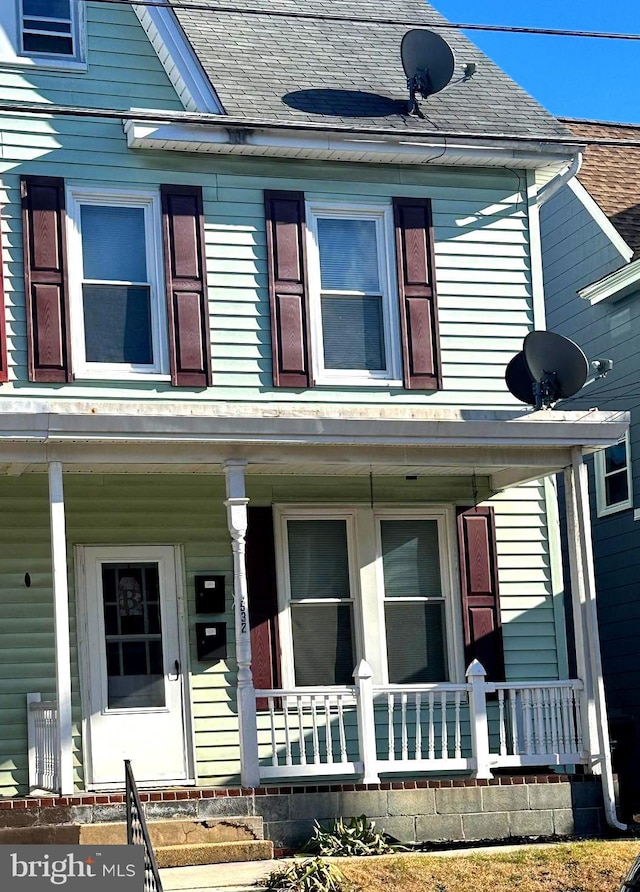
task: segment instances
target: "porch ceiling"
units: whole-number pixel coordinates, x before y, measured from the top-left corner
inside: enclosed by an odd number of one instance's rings
[[[465,410],[424,407],[354,407],[336,408],[282,405],[182,404],[177,415],[175,403],[86,405],[37,405],[10,399],[0,409],[0,474],[44,473],[49,461],[61,461],[66,471],[78,473],[219,474],[227,461],[245,461],[247,474],[302,476],[364,476],[372,472],[377,476],[486,476],[493,491],[564,469],[570,464],[574,448],[589,451],[616,443],[628,426],[628,416],[618,412],[534,412]]]

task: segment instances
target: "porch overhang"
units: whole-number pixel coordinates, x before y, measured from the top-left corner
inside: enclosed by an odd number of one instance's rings
[[[571,464],[573,451],[577,446],[584,454],[614,444],[625,434],[629,421],[627,413],[592,410],[585,412],[450,409],[431,407],[332,407],[329,417],[326,407],[190,402],[177,409],[170,403],[73,403],[6,400],[0,412],[0,470],[7,474],[44,471],[50,461],[59,461],[71,472],[116,473],[123,470],[142,473],[217,473],[230,458],[247,462],[247,474],[369,475],[481,475],[487,478],[487,488],[493,492],[559,471]]]

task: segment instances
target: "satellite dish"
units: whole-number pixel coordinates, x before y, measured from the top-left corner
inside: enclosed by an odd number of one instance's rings
[[[409,114],[419,114],[416,98],[416,93],[425,98],[444,89],[450,81],[454,73],[455,61],[453,53],[448,43],[438,34],[425,29],[412,29],[404,35],[401,45],[401,60],[407,79],[407,86],[410,92]]]
[[[532,405],[536,405],[536,399],[534,393],[534,380],[529,371],[524,357],[524,353],[521,351],[512,358],[507,367],[505,374],[505,378],[509,391],[520,401]]]
[[[563,336],[548,331],[533,331],[526,336],[523,343],[523,350],[514,356],[507,366],[505,377],[508,389],[519,400],[534,406],[538,409],[551,407],[555,402],[572,396],[582,389],[586,382],[590,366],[585,355],[578,345]]]
[[[543,331],[532,331],[524,338],[523,351],[528,369],[536,382],[542,383],[546,380],[553,389],[553,401],[570,397],[577,393],[585,384],[589,371],[589,363],[581,348],[571,340],[553,332]]]

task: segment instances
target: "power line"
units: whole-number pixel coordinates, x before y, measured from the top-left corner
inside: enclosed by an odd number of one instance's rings
[[[505,141],[525,144],[529,143],[580,147],[590,145],[640,149],[640,137],[632,139],[613,139],[558,135],[541,137],[532,135],[497,132],[430,130],[423,130],[392,128],[368,128],[360,126],[331,124],[320,121],[303,121],[241,117],[212,113],[162,111],[162,110],[122,109],[59,105],[52,103],[25,103],[0,101],[0,112],[39,116],[86,117],[106,119],[158,123],[211,125],[217,127],[235,129],[272,129],[315,133],[320,132],[363,135],[392,136],[404,140],[409,137],[427,139]]]
[[[599,39],[640,41],[640,34],[567,29],[542,28],[472,23],[432,22],[341,15],[321,13],[294,12],[283,10],[252,8],[239,8],[234,6],[214,5],[209,3],[187,2],[173,3],[166,0],[96,0],[104,4],[164,8],[189,11],[205,11],[210,12],[275,17],[326,22],[338,22],[359,24],[392,25],[408,27],[425,27],[437,29],[445,29],[498,32]]]

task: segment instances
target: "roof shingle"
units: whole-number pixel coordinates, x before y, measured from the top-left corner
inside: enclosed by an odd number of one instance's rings
[[[400,61],[400,42],[411,26],[298,19],[296,13],[405,20],[424,25],[447,22],[434,8],[422,0],[302,0],[234,0],[234,12],[216,11],[224,0],[208,0],[212,9],[198,11],[175,8],[175,14],[229,116],[289,122],[311,122],[371,129],[452,130],[489,135],[520,135],[539,140],[568,135],[565,128],[456,29],[437,29],[453,48],[457,67],[448,88],[422,102],[424,119],[408,116],[406,79]],[[475,62],[477,73],[467,81],[461,80],[466,62]],[[292,14],[283,18],[266,14],[274,9]],[[265,10],[265,14],[252,14],[254,9]]]
[[[589,145],[578,178],[612,222],[625,240],[634,251],[636,256],[640,256],[640,148]],[[614,123],[577,120],[565,118],[561,119],[577,136],[591,139],[598,138],[627,140],[640,138],[640,126]]]

